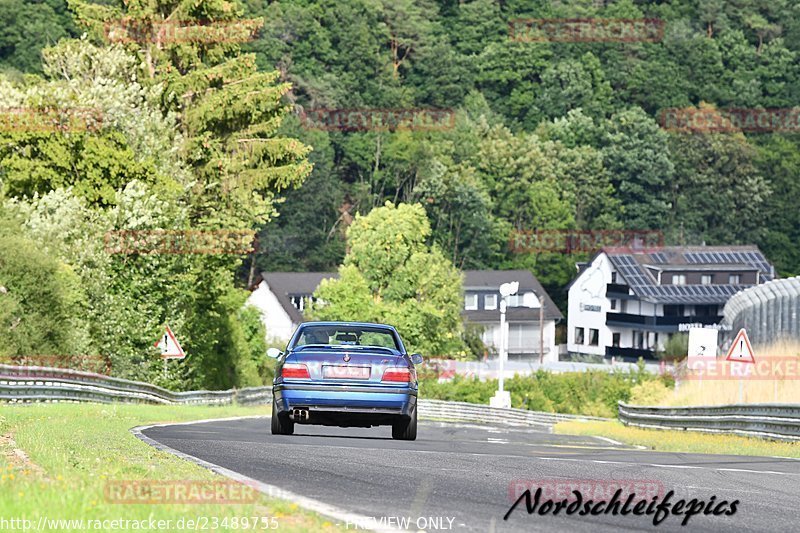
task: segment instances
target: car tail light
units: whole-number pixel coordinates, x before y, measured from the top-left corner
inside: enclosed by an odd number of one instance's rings
[[[383,376],[382,381],[397,382],[411,382],[411,373],[409,369],[404,367],[399,367],[397,368],[390,368],[385,371]]]
[[[307,366],[304,364],[287,363],[283,365],[281,374],[283,378],[301,378],[310,379],[310,375]]]

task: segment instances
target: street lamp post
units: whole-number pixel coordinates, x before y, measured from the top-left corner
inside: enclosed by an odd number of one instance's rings
[[[494,407],[509,408],[511,407],[510,393],[504,390],[504,364],[508,346],[507,336],[506,317],[507,297],[516,294],[519,288],[519,282],[509,282],[501,285],[499,289],[501,294],[500,307],[500,336],[499,359],[499,370],[498,389],[494,397],[490,398],[490,406]]]
[[[540,357],[539,361],[541,366],[544,362],[544,297],[540,295],[539,300],[539,345]]]
[[[498,392],[498,396],[504,394],[504,363],[506,355],[507,346],[506,325],[506,313],[507,303],[505,297],[502,297],[500,303],[500,336],[499,359],[499,371]]]

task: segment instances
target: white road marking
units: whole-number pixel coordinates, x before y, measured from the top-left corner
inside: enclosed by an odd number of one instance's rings
[[[612,464],[639,467],[672,468],[675,469],[696,469],[714,471],[725,471],[762,474],[792,476],[800,476],[800,472],[795,473],[791,472],[763,471],[757,470],[726,468],[718,468],[684,465],[675,465],[651,463],[638,463],[618,461],[611,461],[554,457],[547,457],[534,456],[526,458],[538,460],[553,461],[564,461],[603,464]],[[515,459],[520,459],[527,457],[525,456],[505,454],[464,452],[458,452],[431,450],[398,449],[394,452],[407,452],[423,454],[436,454],[469,455],[479,457],[484,457],[489,455],[495,458],[501,457]],[[344,449],[365,450],[365,448],[346,446],[335,446],[336,449]],[[322,448],[330,451],[330,447],[325,445],[310,445],[306,444],[305,447],[316,448]],[[415,469],[411,465],[404,468]],[[295,445],[286,443],[287,446],[297,446]]]
[[[728,492],[736,492],[756,494],[762,494],[762,491],[752,491],[737,489],[732,489],[726,488],[725,491]],[[711,487],[687,486],[684,488],[691,489],[707,490],[714,491],[719,490],[719,488]]]
[[[137,438],[158,449],[170,453],[206,468],[216,473],[254,487],[265,495],[290,501],[300,507],[335,519],[341,522],[363,525],[374,523],[373,518],[356,514],[336,507],[286,490],[276,486],[267,484],[239,473],[190,455],[160,443],[141,433],[148,428],[181,425],[185,425],[252,418],[266,418],[266,416],[248,416],[246,417],[238,417],[169,424],[159,424],[135,427],[130,430]],[[377,526],[369,529],[380,533],[399,533],[406,530],[389,527]]]
[[[717,468],[688,465],[677,465],[650,463],[637,463],[618,461],[610,461],[553,457],[535,457],[534,459],[553,461],[562,461],[603,464],[612,464],[639,467],[669,468],[676,469],[694,469],[714,471],[724,471],[773,475],[800,476],[800,472],[796,473],[790,472],[764,471],[747,469],[725,468]]]
[[[623,443],[606,437],[600,436],[595,436],[593,437],[606,442],[607,442],[613,445],[623,445]]]

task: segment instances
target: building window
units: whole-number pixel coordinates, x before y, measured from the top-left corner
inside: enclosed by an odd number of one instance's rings
[[[509,335],[508,354],[538,353],[538,328],[531,325],[527,325],[516,323],[509,323]]]
[[[517,294],[508,296],[506,299],[508,307],[520,307],[524,306],[524,294]],[[524,293],[527,294],[529,293]]]
[[[478,294],[465,294],[465,310],[478,310]]]
[[[713,276],[709,274],[705,275],[701,275],[701,284],[704,285],[711,285],[713,280]]]
[[[611,310],[616,310],[617,308],[617,300],[615,299],[611,299],[611,304],[610,306]]]
[[[717,305],[695,305],[695,316],[711,317],[717,315],[718,308]]]
[[[484,310],[497,310],[497,296],[495,293],[490,295],[484,295]]]
[[[736,274],[732,274],[730,275],[729,276],[729,284],[736,285],[740,284],[740,275]]]
[[[620,346],[621,334],[619,333],[613,333],[612,336],[612,346],[614,347],[618,347]]]
[[[309,299],[313,300],[311,295],[300,295],[294,294],[296,295],[290,295],[290,300],[292,304],[296,309],[300,311],[304,311]]]
[[[663,308],[663,312],[664,316],[675,316],[680,317],[685,315],[685,305],[675,305],[665,304]]]
[[[683,274],[675,274],[673,275],[672,276],[672,285],[685,285],[686,283],[686,276]]]
[[[589,331],[589,345],[592,346],[598,346],[599,344],[599,330],[597,329],[590,328]]]
[[[638,349],[642,349],[643,347],[644,341],[644,337],[643,332],[639,331],[634,331],[633,334],[633,347]]]
[[[617,272],[613,271],[615,272],[611,272],[611,283],[613,284],[617,283]]]
[[[575,344],[582,345],[584,344],[584,328],[580,327],[576,327],[575,330]]]

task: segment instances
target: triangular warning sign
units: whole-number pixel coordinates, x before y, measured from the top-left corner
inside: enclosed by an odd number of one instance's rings
[[[183,358],[186,356],[172,331],[168,325],[166,325],[165,332],[161,337],[154,345],[160,349],[162,358]]]
[[[749,363],[755,363],[754,353],[745,329],[741,329],[738,333],[729,350],[726,359],[727,361],[731,361]]]

